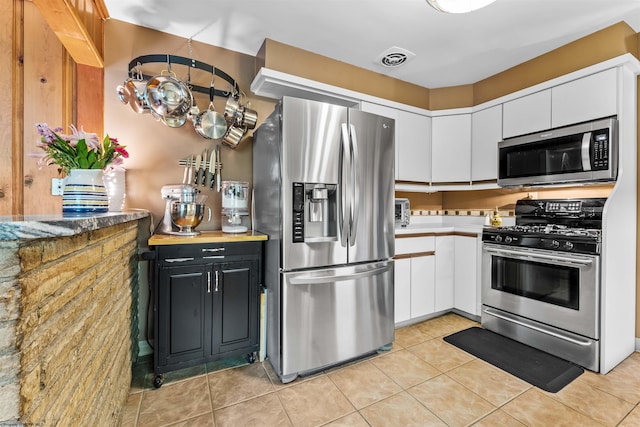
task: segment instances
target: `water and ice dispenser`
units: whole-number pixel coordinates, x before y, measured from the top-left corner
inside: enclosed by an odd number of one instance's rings
[[[337,193],[335,184],[313,183],[299,183],[297,182],[293,184],[293,242],[314,242],[333,241],[337,240]]]

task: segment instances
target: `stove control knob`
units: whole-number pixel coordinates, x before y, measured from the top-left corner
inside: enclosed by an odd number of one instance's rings
[[[552,240],[550,243],[551,247],[554,248],[559,248],[560,246],[560,242],[556,240]]]
[[[511,243],[513,240],[514,239],[510,236],[506,236],[504,239],[505,243]]]
[[[570,250],[574,248],[574,244],[573,243],[569,241],[565,241],[563,246],[565,250]]]
[[[497,242],[501,242],[502,240],[502,236],[498,235],[499,236],[495,236],[495,241]]]

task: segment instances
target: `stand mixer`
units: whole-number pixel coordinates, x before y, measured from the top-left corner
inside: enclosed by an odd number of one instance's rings
[[[195,235],[200,233],[193,231],[190,227],[187,232],[173,223],[171,213],[171,206],[173,202],[186,203],[197,203],[197,195],[199,191],[196,187],[188,184],[177,184],[173,185],[166,185],[161,188],[161,196],[166,201],[166,205],[164,215],[160,223],[154,232],[161,234],[188,235]]]

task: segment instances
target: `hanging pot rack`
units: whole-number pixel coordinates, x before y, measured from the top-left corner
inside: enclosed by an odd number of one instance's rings
[[[141,73],[139,68],[143,65],[149,63],[163,63],[168,64],[169,68],[172,64],[177,64],[204,71],[212,74],[226,81],[232,89],[232,91],[223,91],[216,89],[213,91],[215,96],[228,98],[232,94],[236,99],[240,91],[237,82],[225,72],[206,63],[192,58],[188,58],[180,56],[165,54],[150,54],[137,57],[131,60],[128,66],[130,76],[133,77],[139,75],[147,79],[153,76]],[[192,91],[206,94],[210,94],[210,86],[206,87],[192,84],[190,86]]]

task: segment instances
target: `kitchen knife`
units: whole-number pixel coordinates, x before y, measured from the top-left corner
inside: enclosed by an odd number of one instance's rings
[[[182,184],[186,184],[190,182],[190,181],[186,180],[188,179],[188,177],[189,161],[185,159],[183,177]]]
[[[188,175],[187,179],[186,184],[190,184],[192,182],[193,176],[193,155],[191,155],[188,160]]]
[[[214,188],[216,171],[215,164],[216,153],[215,149],[212,149],[211,152],[209,160],[209,167],[207,177],[207,187],[212,190]]]
[[[221,171],[222,167],[221,162],[221,158],[220,145],[216,145],[216,171],[217,169],[216,178],[216,186],[217,192],[221,192]]]
[[[204,150],[201,166],[202,168],[202,173],[200,181],[200,185],[203,186],[207,186],[208,168],[207,163],[209,156],[208,148]]]
[[[198,186],[200,174],[201,158],[203,157],[199,153],[196,157],[194,167],[195,171],[194,175],[194,185]]]

